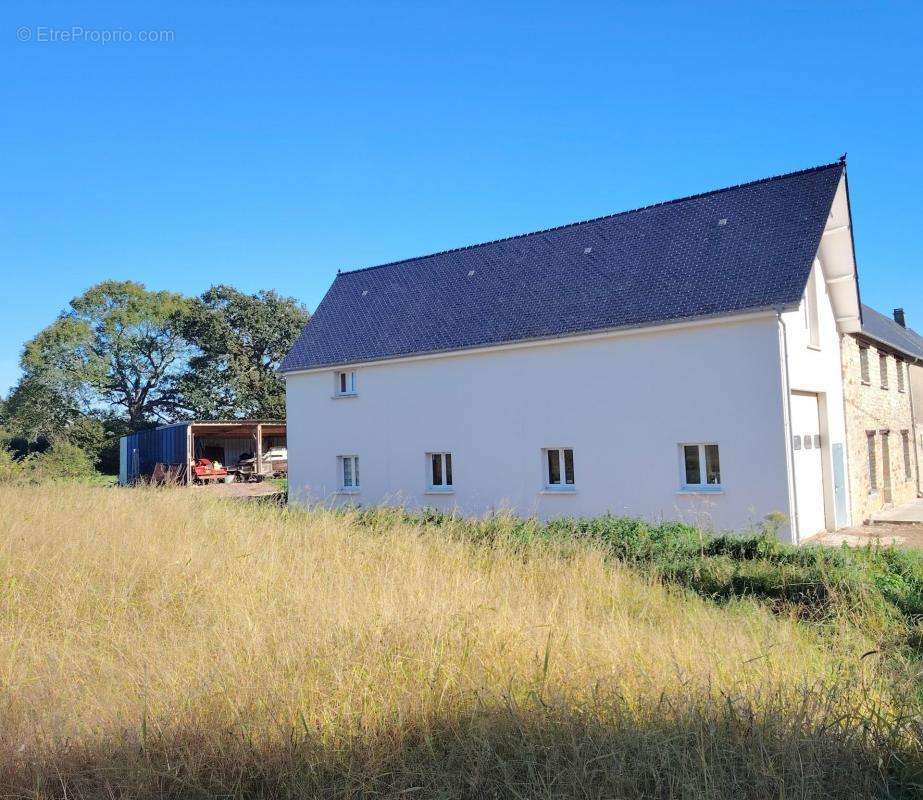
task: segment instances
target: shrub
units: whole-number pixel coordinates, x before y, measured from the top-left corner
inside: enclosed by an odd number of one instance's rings
[[[16,460],[12,452],[5,447],[0,447],[0,483],[10,483],[19,481],[23,478],[25,471],[21,462]]]
[[[54,480],[91,478],[97,474],[92,459],[85,451],[73,444],[62,440],[44,452],[30,456],[22,462],[23,468],[27,470],[31,480],[38,482]]]

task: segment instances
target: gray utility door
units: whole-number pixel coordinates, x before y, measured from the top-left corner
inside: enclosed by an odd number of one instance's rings
[[[840,528],[847,524],[847,517],[845,477],[844,445],[838,441],[832,445],[832,458],[833,468],[836,527]]]
[[[883,496],[883,502],[889,505],[892,501],[891,476],[889,430],[881,430],[881,444],[882,460],[883,482],[882,488]]]
[[[798,530],[800,538],[806,538],[826,530],[823,482],[823,470],[818,399],[817,394],[791,393],[791,423],[793,439],[794,477],[796,495]]]

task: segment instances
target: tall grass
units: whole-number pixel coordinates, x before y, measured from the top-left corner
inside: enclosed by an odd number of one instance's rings
[[[637,571],[692,590],[709,599],[721,601],[745,597],[759,600],[777,611],[835,625],[846,620],[867,633],[877,646],[892,656],[918,658],[923,654],[923,552],[871,545],[861,548],[808,546],[800,547],[783,544],[771,524],[745,535],[711,535],[679,521],[652,524],[640,519],[609,516],[594,518],[562,518],[543,523],[537,520],[501,516],[473,519],[432,511],[410,514],[399,508],[370,508],[349,512],[352,520],[372,531],[389,530],[396,524],[408,524],[449,537],[483,544],[499,542],[515,547],[539,543],[565,554],[573,549],[594,548]]]
[[[847,624],[834,636],[768,611],[753,601],[733,601],[720,607],[614,562],[609,549],[590,539],[569,545],[533,538],[445,536],[441,526],[321,512],[303,513],[209,499],[206,493],[179,489],[120,490],[60,485],[1,487],[0,496],[0,795],[20,797],[647,797],[670,798],[910,796],[921,781],[920,725],[913,676],[886,672],[863,632]]]

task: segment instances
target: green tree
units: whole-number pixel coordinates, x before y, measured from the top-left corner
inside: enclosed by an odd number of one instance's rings
[[[176,379],[186,365],[190,349],[183,333],[191,302],[179,294],[163,291],[149,291],[142,284],[128,281],[104,281],[70,302],[70,307],[53,323],[26,344],[21,361],[24,374],[21,386],[28,385],[30,392],[43,392],[57,400],[61,414],[77,413],[98,415],[108,413],[124,418],[130,430],[140,428],[149,423],[174,417],[179,407]],[[59,425],[58,420],[46,420],[45,424]]]
[[[195,345],[197,352],[190,360],[189,368],[179,383],[180,394],[187,409],[199,418],[285,418],[285,396],[284,383],[276,370],[309,319],[308,311],[293,298],[284,297],[272,290],[246,294],[228,286],[218,285],[211,288],[198,299],[184,329],[186,338]]]
[[[8,400],[0,403],[0,446],[5,445],[18,458],[22,459],[34,453],[40,453],[57,444],[64,442],[77,446],[87,453],[101,471],[111,473],[118,469],[118,437],[130,431],[125,420],[108,413],[87,413],[70,403],[69,398],[52,390],[35,377],[26,377],[21,380],[13,390]]]
[[[33,451],[46,449],[55,438],[66,438],[71,428],[83,415],[73,398],[64,392],[55,390],[52,385],[35,376],[24,376],[13,389],[4,406],[2,420],[14,451],[23,456]]]

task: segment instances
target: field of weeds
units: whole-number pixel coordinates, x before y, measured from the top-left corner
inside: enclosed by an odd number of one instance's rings
[[[184,489],[109,489],[78,484],[0,486],[0,797],[851,798],[916,796],[922,787],[920,680],[912,640],[913,610],[875,609],[863,623],[862,577],[843,567],[856,583],[816,597],[712,590],[696,583],[692,555],[677,554],[673,571],[653,568],[658,559],[622,553],[613,537],[560,528],[523,529],[518,522],[476,524],[399,515],[291,510],[211,499]],[[697,580],[717,582],[736,562],[759,561],[727,544]],[[803,612],[813,601],[824,611],[815,617]]]

